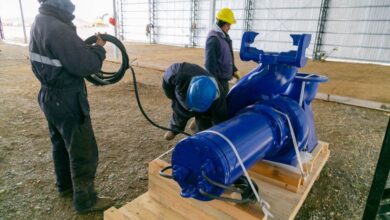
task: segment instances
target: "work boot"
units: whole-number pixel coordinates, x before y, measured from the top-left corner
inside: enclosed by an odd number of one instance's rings
[[[60,198],[72,198],[73,196],[73,189],[71,188],[63,191],[58,192]]]
[[[171,131],[169,131],[165,133],[164,138],[164,139],[169,141],[170,140],[174,139],[176,135],[176,134]]]
[[[196,122],[195,120],[192,120],[189,126],[190,129],[194,132],[195,132],[197,127]]]
[[[103,211],[113,206],[114,205],[114,201],[111,198],[107,197],[98,197],[96,201],[95,205],[90,208],[84,210],[78,211],[76,212],[79,214],[85,214],[87,213],[99,211]]]

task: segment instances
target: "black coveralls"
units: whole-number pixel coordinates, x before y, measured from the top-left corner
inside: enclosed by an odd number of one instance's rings
[[[201,113],[194,112],[189,110],[186,104],[187,91],[192,78],[193,77],[203,75],[213,77],[212,75],[198,65],[187,63],[177,63],[170,66],[164,74],[162,86],[167,97],[172,100],[172,107],[173,113],[170,121],[169,128],[180,131],[184,131],[186,125],[189,119],[193,117],[196,119],[197,131],[205,130],[220,122],[226,120],[226,109],[225,99],[219,98],[214,101],[208,111]],[[218,89],[221,89],[220,84]]]
[[[74,16],[66,12],[47,5],[42,5],[31,29],[31,39],[29,47],[32,70],[41,83],[41,89],[38,96],[38,102],[47,119],[53,150],[53,156],[56,178],[56,183],[59,193],[73,188],[73,201],[76,210],[82,211],[91,207],[95,204],[97,196],[94,187],[94,181],[98,160],[98,150],[91,123],[84,79],[85,76],[99,71],[105,56],[105,49],[99,45],[88,47],[77,35],[75,27],[72,23]]]

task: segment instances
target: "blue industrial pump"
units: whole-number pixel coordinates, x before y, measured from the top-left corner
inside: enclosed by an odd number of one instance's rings
[[[296,150],[311,152],[318,143],[315,128],[311,103],[317,92],[319,84],[328,81],[327,77],[313,74],[298,73],[298,68],[302,67],[308,62],[305,53],[311,39],[311,35],[305,34],[299,35],[291,34],[293,45],[297,46],[297,50],[279,53],[267,52],[250,47],[258,33],[252,32],[244,32],[240,52],[240,58],[245,61],[254,61],[260,64],[236,83],[227,95],[227,102],[229,113],[229,120],[182,140],[176,145],[172,155],[172,178],[181,186],[181,196],[206,201],[219,198],[225,190],[232,189],[244,193],[238,189],[230,186],[246,184],[242,179],[244,170],[240,167],[239,160],[232,147],[233,146],[241,159],[246,169],[248,169],[260,160],[264,159],[294,166],[298,163]]]

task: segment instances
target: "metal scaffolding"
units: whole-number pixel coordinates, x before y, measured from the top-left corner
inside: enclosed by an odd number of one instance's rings
[[[244,27],[245,31],[251,31],[252,29],[253,21],[253,17],[255,5],[255,0],[246,0],[245,5],[245,14]]]
[[[147,26],[147,34],[149,37],[149,43],[154,44],[156,43],[157,34],[156,33],[156,12],[156,0],[149,0],[149,23]]]
[[[5,36],[4,38],[4,34],[3,27],[1,17],[0,18],[0,39],[3,40],[4,40]]]
[[[23,10],[22,1],[20,0],[19,1],[20,10],[21,14],[22,24],[24,36],[24,43],[27,43],[27,36],[25,22]]]
[[[321,6],[319,15],[317,27],[316,36],[314,43],[313,56],[313,60],[320,60],[323,55],[322,56],[321,48],[325,31],[327,17],[327,13],[329,6],[329,1],[331,0],[322,0],[321,2]]]
[[[124,2],[125,1],[127,0],[119,0],[120,15],[119,22],[120,29],[119,30],[119,38],[122,40],[124,40],[124,32],[125,34],[124,27],[124,12],[123,8]]]
[[[199,1],[197,0],[191,0],[191,18],[190,39],[190,43],[191,47],[196,47],[198,44],[198,30],[197,25],[198,27],[199,13]]]

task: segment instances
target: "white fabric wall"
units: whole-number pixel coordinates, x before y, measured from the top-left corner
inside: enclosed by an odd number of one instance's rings
[[[390,0],[343,0],[341,1],[330,1],[327,23],[324,37],[322,50],[326,52],[333,51],[328,58],[366,61],[383,62],[390,63]]]
[[[149,38],[146,34],[146,27],[149,22],[149,0],[122,0],[123,4],[122,3],[123,23],[123,36],[125,40],[141,42],[149,42]],[[119,11],[118,16],[121,21],[121,11],[120,13],[121,7],[119,3],[118,10]]]
[[[390,63],[390,0],[331,0],[330,2],[322,49],[330,58],[335,59],[357,60]],[[312,39],[306,55],[312,57],[313,49],[320,10],[321,0],[255,0],[252,24],[252,30],[260,33],[253,45],[260,49],[278,52],[294,49],[290,33],[300,34],[304,33],[312,34]],[[166,44],[184,46],[191,44],[191,0],[156,0],[157,4],[156,15],[157,19],[156,26],[157,33],[156,42],[160,44]],[[146,26],[149,22],[149,9],[148,0],[121,0],[128,3],[123,8],[125,40],[149,42],[149,39],[145,32]],[[245,25],[245,0],[216,0],[215,13],[223,7],[229,7],[234,11],[237,22],[231,29],[229,33],[233,41],[234,50],[239,50],[242,36]],[[199,0],[199,17],[196,29],[197,36],[196,43],[197,47],[204,47],[207,34],[210,29],[210,0]]]
[[[190,41],[191,14],[191,4],[190,0],[157,0],[156,14],[157,19],[156,26],[157,30],[157,34],[156,43],[164,44],[179,45],[188,45]]]
[[[306,52],[307,56],[311,57],[313,51],[313,47],[316,35],[317,26],[321,3],[321,0],[300,0],[294,1],[284,0],[268,0],[264,1],[255,1],[255,12],[253,18],[253,31],[259,32],[254,45],[266,51],[273,51],[277,52],[290,50],[295,48],[292,44],[292,39],[289,34],[312,34],[312,39],[309,47]]]
[[[206,41],[207,35],[210,29],[210,1],[208,0],[200,0],[199,3],[199,17],[197,29],[198,33],[198,41],[197,43],[198,47],[204,47]]]

